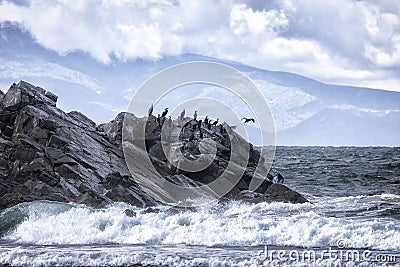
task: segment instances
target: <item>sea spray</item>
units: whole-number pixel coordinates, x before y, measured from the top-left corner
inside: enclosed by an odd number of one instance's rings
[[[54,202],[36,202],[26,203],[22,209],[26,215],[22,222],[17,222],[2,240],[21,244],[64,245],[88,244],[171,245],[183,244],[190,245],[217,246],[256,246],[261,245],[315,247],[323,247],[335,246],[337,241],[343,239],[348,241],[350,246],[356,248],[369,248],[385,250],[400,250],[400,227],[396,220],[374,218],[373,220],[355,220],[351,218],[338,218],[329,215],[329,210],[319,203],[315,204],[266,203],[252,204],[233,201],[223,205],[205,206],[195,210],[185,210],[177,211],[165,206],[160,207],[153,212],[121,203],[117,203],[102,209],[94,209],[83,205],[65,204]],[[130,217],[123,212],[127,209],[132,209],[136,216]],[[388,196],[374,196],[376,202]],[[347,201],[342,201],[342,209],[347,209]],[[3,217],[10,209],[1,213]]]

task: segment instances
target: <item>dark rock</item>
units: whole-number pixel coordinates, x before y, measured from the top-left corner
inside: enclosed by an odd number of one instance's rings
[[[40,120],[39,125],[41,128],[46,129],[50,131],[54,131],[61,126],[57,122],[57,121],[50,119],[46,119],[44,118]]]
[[[64,153],[62,150],[56,148],[50,147],[46,147],[45,149],[45,153],[46,157],[50,160],[51,164],[55,167],[65,164],[76,165],[77,163],[75,160],[65,154]]]
[[[45,94],[46,98],[47,97],[55,103],[57,102],[58,98],[59,97],[51,92],[47,91]]]
[[[78,196],[74,201],[77,203],[88,205],[94,207],[103,207],[107,204],[107,200],[95,193],[91,192],[85,192]]]
[[[93,127],[94,128],[96,127],[96,123],[83,114],[77,111],[72,111],[68,113],[66,113],[70,116],[81,123],[89,127]]]
[[[276,182],[282,182],[282,175],[274,170],[262,169],[263,157],[250,144],[236,133],[225,123],[218,127],[212,126],[209,130],[205,124],[200,125],[195,121],[180,121],[165,120],[166,138],[161,141],[161,126],[152,115],[148,118],[140,118],[128,113],[120,113],[110,122],[96,126],[94,122],[81,113],[74,111],[66,113],[56,107],[57,95],[22,81],[17,84],[13,84],[5,95],[0,92],[0,196],[0,209],[26,201],[40,200],[44,199],[58,201],[82,203],[96,207],[101,207],[114,202],[125,202],[135,206],[148,207],[158,204],[156,200],[142,190],[133,176],[151,177],[154,173],[138,163],[138,173],[130,173],[126,164],[122,150],[122,134],[130,134],[137,127],[146,129],[141,140],[132,140],[133,146],[144,142],[148,153],[138,148],[137,153],[149,156],[156,170],[167,180],[181,186],[198,187],[213,181],[223,173],[231,161],[238,172],[244,168],[244,173],[238,183],[232,183],[233,187],[226,197],[254,202],[261,201],[281,201],[299,203],[307,201],[303,196]],[[209,166],[202,171],[194,172],[180,170],[169,162],[162,148],[162,142],[168,144],[172,161],[176,160],[177,152],[181,151],[187,159],[195,159],[203,155],[213,154],[211,143],[215,144],[216,154]],[[258,178],[264,180],[255,192],[247,193],[256,168],[261,168],[261,173]],[[170,144],[169,140],[176,129],[180,139],[178,143]],[[240,148],[236,155],[231,155],[231,145],[236,145]],[[132,122],[129,127],[123,128],[124,118]],[[144,212],[156,212],[159,210],[151,208]],[[135,216],[129,210],[126,216]],[[245,157],[249,153],[249,160]]]
[[[8,125],[7,125],[2,132],[6,137],[11,137],[13,133],[14,129],[12,126]]]
[[[136,212],[130,209],[126,209],[124,212],[125,215],[129,217],[136,217]]]
[[[47,146],[55,148],[62,148],[70,143],[71,142],[67,139],[56,135],[52,135],[49,140],[47,144]]]
[[[277,184],[275,183],[270,186],[264,194],[259,193],[246,190],[242,191],[234,197],[238,200],[254,203],[267,202],[286,202],[296,204],[301,203],[305,203],[310,202],[300,194],[290,189],[286,186],[281,184]]]
[[[34,127],[30,133],[30,136],[35,139],[45,139],[47,140],[49,135],[49,131],[45,129],[43,129],[39,127]]]
[[[0,107],[8,111],[15,111],[20,109],[27,105],[48,105],[55,106],[56,102],[52,99],[46,96],[46,91],[40,87],[36,87],[30,84],[23,81],[21,81],[17,84],[13,84],[7,92],[0,103]]]
[[[278,201],[294,203],[305,203],[309,201],[300,194],[292,190],[286,186],[281,184],[273,183],[267,190],[264,194],[264,197],[268,198],[270,202],[271,201]]]
[[[36,150],[32,147],[21,147],[18,149],[16,149],[12,155],[12,159],[14,160],[18,160],[22,162],[30,162],[35,158],[37,157],[37,150]]]

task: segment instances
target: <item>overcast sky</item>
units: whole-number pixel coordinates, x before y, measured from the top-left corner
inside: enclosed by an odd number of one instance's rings
[[[0,22],[9,21],[21,23],[34,37],[43,46],[63,54],[76,50],[86,51],[99,61],[109,65],[114,57],[120,60],[134,60],[138,58],[156,60],[166,55],[178,55],[187,52],[237,61],[263,69],[288,71],[308,76],[324,82],[372,87],[400,91],[400,1],[394,0],[365,1],[337,0],[332,1],[300,0],[259,1],[209,0],[196,1],[192,0],[138,0],[134,1],[122,0],[108,0],[76,1],[58,0],[0,1]]]

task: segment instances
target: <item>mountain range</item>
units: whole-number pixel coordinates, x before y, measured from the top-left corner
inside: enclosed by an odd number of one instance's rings
[[[236,62],[193,54],[165,57],[156,61],[148,61],[139,59],[123,61],[115,58],[108,64],[98,62],[88,54],[80,51],[72,51],[65,55],[61,55],[38,44],[33,37],[18,24],[4,23],[0,25],[0,89],[6,91],[12,83],[22,80],[42,86],[60,96],[59,106],[65,110],[79,110],[98,123],[109,121],[115,117],[117,113],[125,110],[136,89],[148,78],[167,67],[180,63],[192,61],[212,61],[226,64],[237,69],[250,77],[263,92],[268,102],[275,121],[277,145],[322,146],[400,146],[400,93],[377,89],[327,84],[299,75],[292,73],[259,69]],[[224,98],[228,105],[235,107],[235,99],[227,96],[225,91],[203,88],[198,91],[189,89],[181,94],[183,98],[205,97]],[[250,141],[257,145],[259,141],[256,136],[256,124],[247,126]],[[248,111],[237,108],[239,115],[249,116]],[[155,107],[155,112],[161,112],[165,106],[159,105]],[[172,106],[178,101],[176,97],[168,104]]]

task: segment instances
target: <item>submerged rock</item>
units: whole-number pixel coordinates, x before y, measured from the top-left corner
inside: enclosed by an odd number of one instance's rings
[[[301,203],[306,201],[301,195],[276,182],[281,182],[283,178],[278,172],[271,170],[262,170],[255,175],[255,169],[261,160],[260,153],[236,133],[231,141],[226,131],[232,131],[228,125],[196,128],[195,121],[189,121],[184,128],[179,121],[163,120],[169,127],[170,134],[177,129],[181,129],[179,143],[167,143],[171,160],[176,160],[177,150],[181,151],[185,157],[195,159],[211,149],[206,140],[212,140],[216,145],[216,157],[206,169],[198,172],[188,172],[172,166],[163,151],[161,137],[161,128],[156,121],[156,117],[144,118],[136,118],[133,114],[121,113],[111,122],[98,125],[81,113],[74,111],[66,113],[56,107],[57,95],[22,81],[17,84],[13,84],[5,95],[0,92],[0,196],[0,210],[24,201],[47,200],[82,203],[96,207],[101,207],[114,202],[125,202],[139,207],[153,206],[159,203],[155,199],[143,191],[129,171],[122,150],[122,140],[124,116],[130,116],[138,124],[145,125],[146,129],[145,138],[148,155],[158,172],[169,181],[186,186],[197,186],[208,183],[218,178],[227,167],[229,162],[241,161],[241,154],[247,151],[250,156],[240,180],[226,197],[250,201],[260,198],[264,201],[281,201]],[[251,179],[255,176],[262,181],[251,200],[246,195]],[[231,144],[238,145],[241,150],[234,158],[231,154]],[[147,170],[140,170],[145,175]]]

